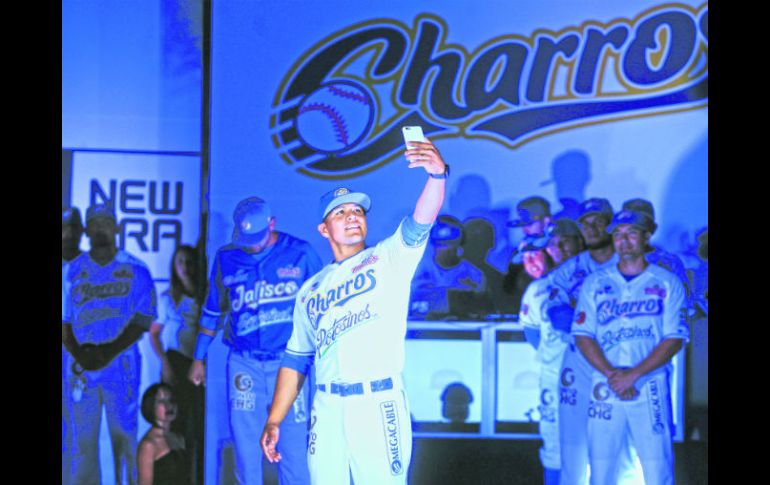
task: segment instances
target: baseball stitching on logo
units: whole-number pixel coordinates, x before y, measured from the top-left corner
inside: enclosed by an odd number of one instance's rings
[[[369,100],[364,96],[359,93],[354,92],[342,89],[332,85],[327,86],[327,88],[331,93],[344,98],[353,100],[361,103],[367,106],[370,106]]]
[[[322,103],[311,103],[301,108],[298,114],[315,111],[320,111],[328,117],[332,123],[336,136],[337,141],[338,141],[347,147],[349,141],[348,137],[347,128],[345,122],[337,111],[337,110],[330,106]]]

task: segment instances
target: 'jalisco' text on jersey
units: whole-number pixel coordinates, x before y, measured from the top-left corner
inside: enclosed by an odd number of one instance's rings
[[[283,349],[292,332],[292,316],[297,292],[305,280],[321,268],[322,264],[319,257],[307,242],[284,233],[279,233],[277,242],[258,253],[249,253],[233,245],[227,245],[219,249],[215,258],[211,275],[209,293],[203,309],[203,318],[216,319],[227,312],[227,323],[222,341],[235,350],[254,350],[275,351]]]

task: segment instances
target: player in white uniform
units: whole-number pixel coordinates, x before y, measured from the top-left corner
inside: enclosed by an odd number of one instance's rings
[[[404,360],[406,324],[411,279],[424,251],[429,231],[443,202],[448,168],[431,142],[411,142],[405,154],[410,168],[423,167],[430,176],[412,214],[404,219],[394,234],[371,248],[366,245],[367,213],[371,203],[368,195],[341,188],[322,196],[319,231],[329,242],[336,259],[304,284],[298,293],[294,316],[294,328],[279,375],[269,416],[261,438],[262,449],[270,462],[282,459],[276,450],[280,425],[311,367],[315,365],[317,387],[312,406],[308,455],[311,483],[320,485],[349,483],[351,476],[356,485],[406,484],[411,455],[412,441],[410,415],[401,376]]]
[[[539,453],[541,462],[544,468],[544,485],[559,485],[560,463],[558,403],[559,388],[559,373],[564,354],[569,342],[569,332],[565,324],[559,328],[552,322],[553,308],[561,303],[557,296],[560,290],[555,287],[548,276],[552,268],[558,264],[551,256],[550,250],[558,246],[558,239],[577,237],[577,245],[564,244],[565,251],[558,250],[558,255],[566,259],[575,255],[582,249],[582,241],[577,224],[572,220],[562,219],[546,233],[550,235],[541,238],[531,237],[525,238],[525,244],[516,257],[514,264],[522,260],[525,270],[533,279],[523,295],[519,318],[528,342],[534,346],[537,351],[537,359],[540,365],[540,381],[539,430],[543,443]],[[557,244],[553,245],[551,240],[556,240]]]
[[[595,370],[592,374],[591,395],[588,411],[588,435],[592,482],[598,485],[618,483],[617,457],[630,435],[639,456],[647,485],[674,483],[672,434],[673,430],[669,382],[671,360],[689,338],[684,287],[674,274],[646,261],[645,252],[651,233],[649,229],[650,219],[642,213],[625,210],[615,215],[610,227],[616,252],[619,256],[619,264],[606,266],[587,277],[581,288],[572,331],[579,349]]]

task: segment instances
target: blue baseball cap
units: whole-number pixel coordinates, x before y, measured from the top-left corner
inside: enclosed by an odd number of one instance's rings
[[[646,214],[652,221],[654,227],[652,231],[653,232],[657,229],[657,225],[655,222],[655,215],[653,206],[651,202],[645,199],[639,198],[631,199],[623,203],[622,209],[626,210],[630,210],[640,212]]]
[[[234,211],[233,216],[235,227],[233,233],[232,240],[235,245],[242,247],[249,247],[254,245],[263,241],[268,231],[272,216],[270,208],[264,200],[258,197],[253,196],[245,199],[238,203]]]
[[[62,226],[72,225],[82,228],[83,226],[81,215],[79,209],[76,207],[68,207],[62,209]]]
[[[440,215],[437,219],[435,225],[431,228],[430,237],[431,241],[437,242],[462,241],[463,233],[463,225],[456,217],[449,215]]]
[[[508,227],[521,227],[526,226],[551,215],[549,202],[543,198],[538,196],[533,196],[524,199],[518,203],[516,208],[517,212],[517,218],[507,222]]]
[[[591,198],[586,200],[581,204],[577,220],[580,221],[585,217],[592,214],[597,214],[604,215],[610,221],[613,217],[614,212],[610,203],[607,199],[601,198]]]
[[[87,209],[86,216],[86,225],[92,220],[98,218],[105,218],[111,220],[115,223],[117,223],[117,219],[114,210],[111,205],[107,204],[94,204]]]
[[[546,235],[550,237],[555,236],[578,236],[582,237],[578,224],[570,218],[561,218],[552,222],[546,229]]]
[[[365,212],[369,212],[371,205],[371,201],[368,195],[362,192],[355,192],[345,187],[340,187],[328,192],[321,197],[319,207],[320,220],[323,221],[332,210],[340,205],[347,203],[354,203],[362,207]]]
[[[511,262],[515,264],[519,264],[523,262],[524,253],[532,251],[539,251],[547,248],[550,236],[544,235],[545,236],[528,235],[523,238],[512,256]]]
[[[631,225],[636,226],[647,232],[652,233],[655,228],[655,224],[648,214],[639,211],[627,210],[622,210],[613,217],[611,222],[607,228],[607,232],[612,233],[619,225]]]

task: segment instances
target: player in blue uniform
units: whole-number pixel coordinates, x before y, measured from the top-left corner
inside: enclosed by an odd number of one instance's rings
[[[672,435],[673,431],[669,379],[672,369],[671,360],[689,338],[684,287],[676,275],[648,262],[645,257],[650,236],[650,218],[639,212],[624,210],[615,215],[609,228],[619,260],[617,264],[605,266],[586,278],[581,288],[572,330],[577,346],[593,368],[588,417],[588,437],[592,484],[611,485],[618,483],[618,456],[630,436],[639,455],[645,481],[649,485],[674,484]]]
[[[123,483],[122,466],[126,466],[128,483],[136,483],[136,459],[138,408],[137,403],[141,372],[141,357],[136,343],[156,318],[156,295],[153,281],[145,264],[133,256],[117,248],[115,240],[118,229],[115,213],[107,205],[93,205],[87,210],[85,231],[90,240],[91,249],[77,257],[68,265],[62,297],[62,342],[71,355],[66,367],[73,390],[71,408],[74,453],[71,472],[73,484],[100,483],[98,446],[102,409],[104,405],[113,448],[116,483]]]
[[[409,168],[422,167],[430,175],[412,215],[404,218],[394,234],[374,246],[366,246],[367,213],[372,203],[366,194],[341,187],[321,197],[318,232],[330,242],[335,259],[301,288],[294,316],[294,330],[281,368],[271,409],[261,439],[262,449],[271,463],[284,458],[277,448],[284,438],[281,425],[313,365],[317,384],[312,413],[308,457],[312,483],[341,485],[353,481],[358,485],[406,483],[412,448],[410,416],[401,374],[404,360],[406,325],[411,279],[425,248],[430,229],[444,200],[447,168],[433,143],[412,141],[406,153]]]
[[[78,208],[74,207],[62,209],[62,289],[64,288],[67,269],[67,264],[81,254],[80,245],[83,233],[83,228],[81,214]],[[63,344],[62,346],[62,463],[62,484],[69,484],[69,478],[72,446],[71,442],[70,405],[70,389],[66,370],[69,354]]]
[[[262,484],[262,459],[259,446],[259,439],[271,400],[279,366],[292,330],[292,317],[297,293],[304,282],[322,267],[321,259],[307,242],[275,230],[275,220],[267,203],[258,197],[249,197],[238,204],[234,212],[234,228],[232,242],[217,251],[213,264],[189,378],[196,386],[205,383],[205,366],[203,362],[209,345],[218,331],[218,320],[225,319],[223,341],[228,346],[227,373],[230,430],[233,438],[236,458],[236,477],[240,484]],[[310,391],[308,382],[290,404],[290,413],[280,428],[285,437],[281,450],[287,460],[278,468],[281,484],[298,484],[309,483],[306,455]]]

